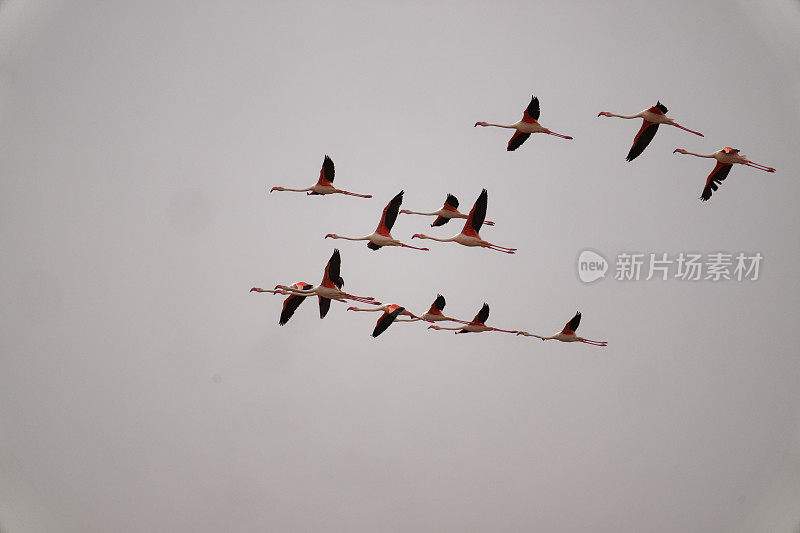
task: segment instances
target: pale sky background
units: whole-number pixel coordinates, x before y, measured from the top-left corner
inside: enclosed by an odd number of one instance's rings
[[[413,531],[800,532],[800,331],[797,327],[800,211],[798,124],[800,117],[800,8],[797,2],[411,2],[402,6],[363,2],[76,2],[7,0],[0,4],[0,268],[0,532],[200,531]],[[247,290],[303,280],[317,284],[334,245],[340,247],[346,289],[423,313],[439,291],[447,297],[446,313],[470,319],[485,301],[491,305],[489,325],[553,335],[579,309],[584,313],[579,335],[609,341],[606,349],[497,334],[456,335],[398,323],[376,340],[370,337],[377,315],[347,313],[340,303],[320,322],[316,302],[307,300],[283,329],[277,323],[282,298]],[[368,250],[363,243],[323,240],[325,233],[364,235],[374,230],[384,204],[402,188],[405,209],[434,210],[451,191],[467,210],[484,186],[489,192],[487,239],[520,249],[515,256],[433,242],[429,253],[400,249]],[[574,261],[585,247],[612,257],[618,252],[761,252],[765,261],[758,282],[579,282]],[[775,175],[737,166],[707,205],[697,199],[713,161],[671,154],[676,146],[707,154],[724,146],[738,147],[754,160],[777,168]],[[659,99],[670,109],[669,115],[706,138],[663,126],[648,149],[631,164],[624,160],[640,122],[595,117],[600,110],[632,115]],[[509,130],[473,128],[474,121],[516,122],[532,94],[540,96],[542,125],[575,137],[574,142],[536,134],[514,154],[505,151]],[[374,196],[373,200],[266,192],[275,185],[305,188],[316,180],[324,153],[335,160],[338,186]],[[431,230],[431,219],[400,215],[392,234],[403,240],[418,232],[451,237],[461,224]]]

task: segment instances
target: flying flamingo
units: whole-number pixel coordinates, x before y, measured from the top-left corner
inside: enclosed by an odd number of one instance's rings
[[[540,336],[523,331],[518,332],[517,335],[531,336],[536,337],[544,341],[547,340],[558,340],[564,342],[581,342],[597,346],[606,346],[608,342],[602,341],[596,341],[578,337],[575,333],[581,321],[581,313],[577,312],[575,316],[568,322],[560,333],[549,337]]]
[[[630,119],[643,118],[643,123],[635,138],[632,146],[626,158],[629,162],[639,156],[650,143],[658,130],[659,124],[665,124],[677,127],[684,130],[697,135],[703,137],[703,134],[684,127],[678,124],[666,116],[668,109],[658,101],[656,105],[648,109],[642,111],[634,115],[628,116],[613,114],[609,112],[600,112],[597,116],[616,117],[626,119]]]
[[[372,198],[372,195],[367,195],[359,194],[335,188],[333,185],[335,170],[334,163],[327,154],[324,159],[322,167],[320,171],[320,176],[317,183],[305,189],[294,189],[277,186],[272,188],[269,192],[278,191],[307,192],[307,195],[324,195],[337,193],[365,198]]]
[[[401,202],[402,204],[403,190],[388,203],[384,209],[378,226],[374,233],[363,237],[352,237],[340,236],[336,234],[327,234],[324,238],[343,239],[357,241],[367,240],[367,247],[373,250],[377,250],[384,246],[397,246],[415,249],[419,250],[428,251],[428,248],[421,248],[405,244],[392,238],[390,232],[396,220]]]
[[[420,215],[437,216],[436,220],[431,225],[431,227],[441,226],[447,223],[451,218],[461,218],[465,219],[469,216],[458,211],[459,201],[454,195],[448,194],[443,207],[437,211],[428,213],[422,212],[418,212],[407,210],[401,210],[400,214],[413,214]],[[494,222],[486,220],[483,223],[490,226],[494,226]]]
[[[306,296],[289,295],[289,297],[284,300],[281,314],[279,320],[279,325],[284,326],[292,316],[301,303],[305,300]],[[264,292],[276,294],[290,294],[282,290],[272,290],[253,287],[249,292]],[[292,285],[292,287],[302,290],[308,290],[314,287],[313,285],[303,282],[298,282]]]
[[[261,292],[286,295],[291,295],[284,303],[284,311],[291,299],[294,308],[287,312],[286,322],[291,317],[296,309],[305,298],[305,296],[297,296],[283,289],[278,289],[272,290],[253,287],[249,292]],[[325,318],[330,308],[330,299],[319,295],[318,294],[320,314],[320,319]],[[302,282],[297,282],[292,287],[302,290],[311,290],[313,285]],[[337,289],[341,289],[344,284],[344,279],[340,276],[333,282]],[[280,318],[283,320],[283,313]],[[284,322],[279,324],[284,326]]]
[[[427,329],[444,330],[455,330],[456,333],[480,332],[489,331],[495,331],[511,333],[518,333],[518,331],[513,331],[490,327],[485,325],[485,322],[488,318],[490,310],[488,304],[484,303],[481,309],[472,321],[462,326],[452,327],[445,327],[432,325]]]
[[[419,317],[408,311],[404,307],[394,304],[389,305],[383,305],[373,308],[367,308],[349,307],[347,311],[365,311],[367,312],[382,311],[383,315],[380,317],[372,334],[373,337],[377,337],[389,327],[397,318],[399,316],[403,315],[412,317],[412,320],[419,320]]]
[[[308,289],[299,289],[282,285],[277,285],[275,289],[281,289],[286,294],[305,296],[315,295],[319,296],[320,316],[323,319],[327,313],[330,306],[330,300],[336,300],[344,303],[348,299],[372,305],[382,305],[370,297],[365,297],[355,296],[341,291],[344,282],[340,275],[340,266],[341,262],[339,250],[335,249],[326,266],[322,282],[318,286]]]
[[[464,227],[460,233],[450,238],[443,239],[427,236],[423,234],[414,234],[412,238],[428,239],[443,242],[455,242],[467,246],[479,246],[502,252],[511,254],[515,253],[516,248],[507,248],[492,244],[480,238],[479,231],[483,223],[485,217],[488,201],[488,192],[484,188],[473,206],[465,223]]]
[[[726,147],[711,154],[705,155],[693,153],[680,148],[674,150],[674,152],[706,158],[713,158],[717,160],[716,166],[708,176],[700,198],[703,202],[709,200],[713,192],[717,190],[721,182],[725,180],[731,169],[733,164],[741,164],[753,167],[757,169],[769,172],[776,172],[774,168],[749,161],[744,154],[739,154],[740,150],[729,147]]]
[[[460,322],[458,323],[469,324],[469,322],[456,319],[445,316],[442,312],[446,304],[445,298],[439,293],[428,311],[419,317],[408,319],[397,319],[398,322],[409,322],[423,320],[428,322],[447,321]]]
[[[479,125],[484,127],[489,126],[514,129],[517,130],[508,142],[507,151],[514,151],[520,146],[530,137],[531,133],[543,133],[571,140],[573,137],[556,133],[540,125],[538,121],[540,114],[540,109],[538,97],[533,96],[520,121],[510,125],[493,124],[485,122],[475,122],[475,127]]]

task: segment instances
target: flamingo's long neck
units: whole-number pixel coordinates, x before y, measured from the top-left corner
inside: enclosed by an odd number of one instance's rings
[[[527,333],[527,336],[532,336],[538,338],[542,340],[552,340],[556,338],[553,336],[548,337],[537,335],[538,334]]]
[[[329,238],[339,239],[343,239],[347,240],[356,241],[370,240],[370,236],[361,237],[355,238],[357,237],[351,237],[343,236],[335,235],[337,236],[332,236]]]
[[[485,123],[482,125],[487,126],[497,127],[512,129],[516,129],[516,126],[512,125],[506,125],[489,123]]]
[[[292,287],[284,286],[281,286],[276,287],[282,290],[286,293],[297,295],[307,296],[317,294],[316,289],[317,288],[313,288],[308,290],[303,290]]]
[[[455,237],[445,238],[444,239],[440,238],[433,237],[425,235],[421,235],[417,238],[424,239],[426,239],[433,240],[441,242],[451,242],[455,240]]]
[[[464,328],[462,327],[454,327],[434,326],[430,326],[431,329],[440,330],[461,330]]]
[[[363,311],[370,312],[379,311],[383,311],[385,310],[382,305],[381,307],[371,308],[362,308],[352,307],[347,310],[358,311]]]
[[[431,216],[438,215],[438,212],[425,213],[423,212],[416,212],[408,210],[403,210],[402,213],[407,214],[413,214]]]
[[[629,116],[610,113],[606,113],[606,115],[605,116],[621,118],[626,119],[632,119],[641,118],[640,114],[631,115]]]
[[[714,154],[709,154],[707,155],[694,153],[686,151],[687,152],[681,152],[687,155],[692,155],[697,157],[706,158],[714,158]]]
[[[280,191],[301,192],[307,192],[312,190],[312,188],[311,187],[303,189],[295,189],[282,187],[274,190]]]

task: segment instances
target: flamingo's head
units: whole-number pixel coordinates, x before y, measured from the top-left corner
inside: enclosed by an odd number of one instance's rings
[[[597,115],[598,117],[603,116],[608,116],[611,114],[608,112],[601,112]]]
[[[352,307],[348,307],[347,310],[348,311],[354,310],[357,308],[354,306],[350,306]]]
[[[274,191],[283,191],[284,189],[285,188],[278,186],[274,186],[276,187],[271,188],[270,193]]]
[[[413,234],[411,238],[425,238],[427,237],[423,234]]]
[[[259,291],[263,290],[262,289],[258,287],[254,287],[252,288],[251,288],[249,292]]]
[[[338,238],[338,235],[334,234],[328,234],[324,237],[327,238]]]
[[[400,210],[399,213],[402,214],[409,214],[409,211],[407,210]]]
[[[279,284],[275,286],[273,290],[281,289],[285,289],[286,287],[282,285]]]
[[[431,325],[427,328],[430,329],[439,329],[438,327],[434,325]]]
[[[487,123],[485,122],[480,121],[475,123],[474,127],[477,127],[478,125],[483,126],[487,126]]]
[[[684,149],[680,148],[676,148],[673,152],[673,154],[676,153],[686,154],[688,152]]]

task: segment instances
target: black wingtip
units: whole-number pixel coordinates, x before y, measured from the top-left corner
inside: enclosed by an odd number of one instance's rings
[[[667,107],[663,105],[660,101],[657,101],[657,103],[655,107],[657,108],[665,114],[669,111],[668,110]]]

